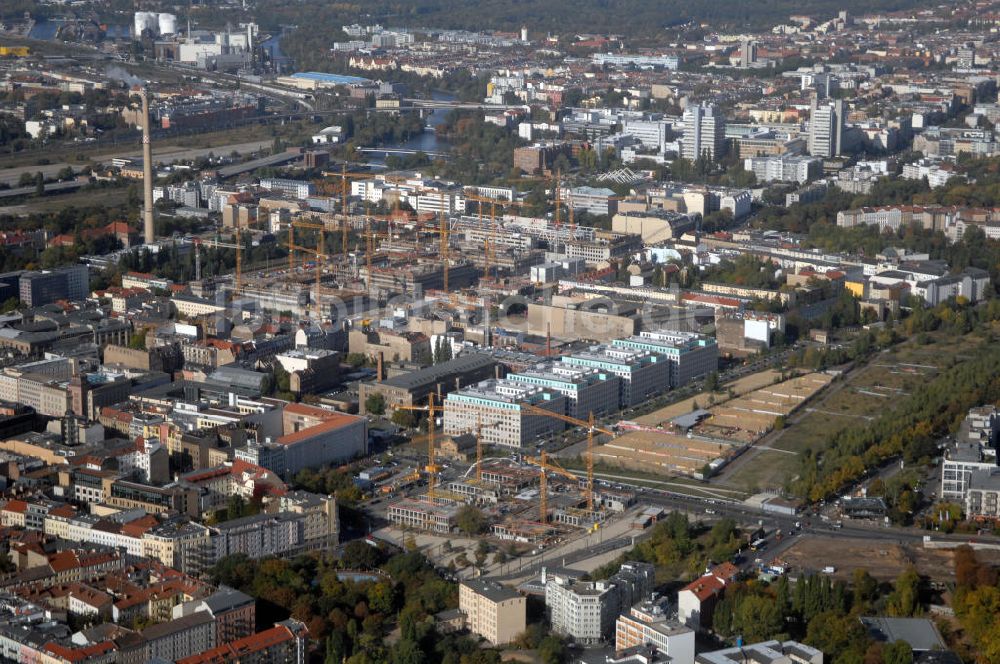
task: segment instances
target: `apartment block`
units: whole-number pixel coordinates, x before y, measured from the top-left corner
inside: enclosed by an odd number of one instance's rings
[[[214,648],[177,660],[177,664],[228,664],[236,662],[250,664],[307,664],[309,651],[308,630],[304,624],[292,618],[275,624],[272,628],[228,642],[222,643]]]
[[[845,107],[842,99],[828,104],[818,105],[814,98],[811,107],[808,140],[808,150],[810,155],[823,158],[828,158],[840,155],[842,150],[842,138],[844,129],[845,113]]]
[[[507,645],[526,629],[526,598],[515,591],[494,581],[483,579],[472,579],[461,582],[459,590],[459,609],[465,616],[467,626],[470,631],[482,637],[495,646]]]
[[[712,162],[719,160],[725,152],[725,119],[720,109],[712,105],[692,105],[685,110],[683,115],[684,129],[682,143],[682,156],[686,159],[693,162],[699,159],[704,158]]]
[[[969,485],[971,475],[976,472],[984,472],[989,473],[999,469],[996,453],[990,454],[978,443],[967,441],[958,441],[946,451],[942,466],[941,485],[941,499],[952,499],[964,501]]]
[[[214,528],[213,545],[215,561],[229,555],[243,554],[252,559],[258,559],[269,556],[279,556],[299,550],[303,547],[303,519],[298,515],[280,513],[276,515],[260,514],[224,522]]]
[[[70,300],[81,300],[87,297],[90,291],[89,286],[89,271],[86,265],[75,265],[67,267],[37,272],[26,272],[21,274],[19,282],[19,292],[22,303],[29,307],[37,307],[63,299]]]
[[[311,196],[315,193],[315,187],[312,183],[307,181],[277,178],[265,178],[260,180],[260,185],[261,189],[277,192],[292,198],[303,200]]]
[[[141,634],[146,642],[146,661],[153,661],[159,659],[165,661],[176,661],[208,650],[216,646],[214,619],[208,613],[198,612],[191,615],[167,622],[153,625],[143,630]]]
[[[822,173],[822,162],[821,158],[792,155],[782,155],[778,156],[750,157],[744,160],[744,169],[754,173],[758,182],[794,182],[803,184],[814,178],[819,177]]]
[[[698,664],[745,664],[749,662],[767,662],[771,664],[823,664],[824,653],[810,646],[794,641],[779,642],[775,640],[751,644],[742,644],[735,647],[698,654],[695,660]]]
[[[367,449],[367,422],[365,418],[301,404],[291,404],[285,408],[283,420],[283,435],[274,440],[267,438],[262,442],[251,443],[236,450],[236,458],[268,469],[285,478],[293,476],[304,469],[331,463],[341,463],[364,453]]]
[[[673,664],[693,664],[695,653],[695,631],[680,622],[668,613],[668,607],[665,601],[645,601],[631,608],[629,612],[618,617],[615,627],[615,650],[620,652],[637,646],[650,645],[668,656]]]
[[[1000,469],[995,468],[991,470],[978,470],[970,473],[966,482],[965,509],[968,518],[981,520],[996,521],[1000,520]]]
[[[627,563],[613,576],[603,581],[581,581],[559,574],[542,574],[545,588],[545,601],[553,631],[572,638],[578,643],[595,644],[614,637],[616,620],[623,609],[648,597],[654,583],[654,567],[646,563]]]

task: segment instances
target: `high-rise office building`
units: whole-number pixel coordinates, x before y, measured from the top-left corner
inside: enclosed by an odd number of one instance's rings
[[[741,45],[741,64],[743,67],[747,67],[758,62],[758,47],[757,42],[749,40],[743,42]]]
[[[37,272],[25,272],[20,276],[19,285],[20,298],[23,304],[30,307],[42,306],[62,299],[71,300],[81,300],[89,296],[89,272],[86,265],[75,265],[62,268]]]
[[[827,158],[840,155],[842,150],[842,138],[845,114],[844,103],[841,99],[820,106],[814,98],[811,107],[810,122],[808,140],[808,147],[810,155]]]
[[[694,161],[702,157],[714,162],[721,158],[725,151],[725,119],[721,111],[713,105],[688,106],[683,115],[684,125],[682,156],[690,161]]]

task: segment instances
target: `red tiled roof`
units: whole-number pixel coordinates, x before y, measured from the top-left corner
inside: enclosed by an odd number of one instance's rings
[[[338,415],[336,412],[323,408],[306,404],[296,403],[291,403],[284,407],[284,411],[288,413],[321,419],[329,419]]]
[[[297,432],[280,437],[277,441],[278,444],[289,445],[297,443],[315,436],[345,427],[357,422],[359,418],[350,415],[338,414],[332,414],[333,418],[327,418],[321,423],[309,428],[303,429]]]
[[[134,537],[139,537],[159,523],[159,521],[152,515],[145,516],[122,525],[121,530],[124,534]]]
[[[80,563],[75,553],[70,550],[66,550],[53,554],[49,559],[49,565],[53,572],[57,573],[69,570],[78,567]]]
[[[22,500],[14,499],[7,502],[3,509],[5,511],[15,513],[25,513],[27,509],[27,503]]]
[[[137,230],[132,228],[125,222],[121,221],[113,222],[106,225],[103,230],[111,234],[132,234],[137,233]]]
[[[272,628],[222,645],[195,655],[177,660],[177,664],[224,664],[252,654],[261,652],[277,646],[294,638],[294,634],[286,627],[279,624]]]
[[[710,574],[701,577],[693,581],[682,589],[682,591],[691,591],[701,603],[712,597],[719,594],[724,590],[724,583],[714,576]]]
[[[72,662],[82,661],[112,652],[116,649],[114,645],[111,641],[105,641],[91,645],[69,647],[53,642],[45,644],[44,649],[51,654]]]
[[[63,504],[54,508],[49,511],[49,515],[59,517],[71,518],[77,514],[77,510],[74,506],[67,504]]]
[[[712,575],[722,580],[727,583],[736,578],[739,574],[739,569],[730,562],[725,562],[713,567],[711,571]]]

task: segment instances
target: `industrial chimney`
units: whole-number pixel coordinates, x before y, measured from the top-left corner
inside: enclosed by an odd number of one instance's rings
[[[144,230],[144,243],[150,245],[155,243],[155,232],[153,212],[153,180],[150,118],[148,89],[143,87],[140,94],[142,103],[143,129],[142,143],[143,147],[143,182],[144,204],[143,210]]]

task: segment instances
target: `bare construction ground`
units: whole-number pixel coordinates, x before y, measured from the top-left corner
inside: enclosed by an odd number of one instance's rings
[[[691,412],[696,406],[703,407],[708,406],[712,396],[706,392],[702,392],[694,397],[675,403],[636,419],[637,423],[647,426],[657,426],[666,421],[678,416]],[[732,383],[727,383],[725,387],[732,390],[737,396],[745,394],[774,383],[780,376],[779,372],[772,370],[766,370],[743,377]],[[716,400],[725,398],[725,394],[714,394]]]
[[[729,488],[746,490],[752,493],[768,488],[781,488],[796,477],[801,465],[801,455],[807,450],[817,451],[823,448],[832,436],[842,429],[871,422],[884,412],[898,407],[923,383],[933,378],[942,367],[955,360],[968,359],[981,339],[974,335],[955,336],[940,332],[928,335],[933,342],[922,345],[909,342],[875,356],[866,364],[854,369],[788,418],[784,429],[772,432],[713,479],[713,483]]]
[[[716,459],[730,457],[768,432],[778,417],[787,417],[832,382],[832,376],[819,373],[804,374],[776,384],[777,372],[767,371],[746,378],[738,388],[746,391],[740,396],[710,407],[707,402],[698,402],[699,407],[708,408],[710,417],[698,424],[689,433],[673,428],[664,416],[676,417],[691,412],[679,403],[637,421],[650,429],[630,432],[595,448],[595,460],[599,463],[638,471],[668,474],[694,474]],[[690,400],[692,407],[698,398]]]
[[[802,537],[780,556],[790,566],[793,575],[805,572],[818,572],[828,565],[835,568],[834,577],[849,581],[855,568],[864,568],[879,581],[891,581],[912,564],[920,574],[942,583],[954,582],[953,551],[925,549],[919,544],[899,544],[891,540],[875,540],[817,537]]]

